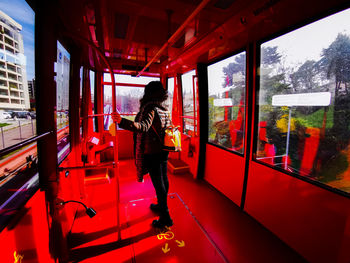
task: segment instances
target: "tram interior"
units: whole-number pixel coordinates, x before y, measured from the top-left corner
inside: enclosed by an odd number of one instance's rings
[[[232,0],[123,0],[119,1],[105,0],[16,0],[9,2],[0,0],[0,126],[1,130],[0,169],[0,249],[2,262],[308,262],[350,262],[350,195],[350,10],[348,1]],[[120,128],[111,118],[112,112],[120,112],[123,118],[133,120],[139,109],[145,86],[151,81],[161,81],[168,93],[167,105],[172,121],[181,131],[181,151],[169,152],[168,173],[170,185],[167,203],[175,225],[164,229],[153,228],[152,221],[159,216],[150,210],[150,204],[156,202],[156,194],[150,178],[147,174],[142,182],[137,182],[132,132]],[[23,118],[15,117],[16,112],[23,112]]]

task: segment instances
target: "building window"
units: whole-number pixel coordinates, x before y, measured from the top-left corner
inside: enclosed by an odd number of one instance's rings
[[[19,96],[18,92],[10,91],[10,95],[14,97],[19,97]]]
[[[261,46],[259,104],[257,129],[258,133],[256,144],[255,159],[286,171],[300,175],[346,192],[350,192],[350,181],[345,178],[350,170],[349,160],[350,116],[350,27],[348,20],[350,13],[349,9],[318,21],[262,44]]]
[[[5,78],[6,78],[6,72],[2,71],[0,71],[0,77]]]
[[[12,65],[8,64],[7,65],[7,69],[12,71],[15,72],[16,72],[16,67]]]
[[[0,79],[0,86],[8,87],[6,86],[8,86],[7,81]]]
[[[8,96],[8,90],[0,89],[0,95]]]
[[[13,48],[6,46],[5,45],[5,50],[13,54],[15,54],[15,52]],[[15,58],[10,57],[12,58],[9,59],[7,60],[13,63],[15,63]]]

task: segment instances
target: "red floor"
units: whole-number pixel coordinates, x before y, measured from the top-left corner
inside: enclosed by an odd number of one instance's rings
[[[154,201],[155,195],[150,179],[146,177],[144,183],[137,183],[134,164],[132,160],[120,161],[120,234],[117,226],[116,183],[114,179],[91,182],[86,185],[87,205],[94,208],[97,212],[96,217],[90,218],[82,212],[78,214],[73,226],[70,238],[71,253],[70,257],[72,262],[306,262],[278,239],[249,216],[242,212],[238,207],[208,184],[203,181],[194,180],[190,174],[176,175],[169,174],[170,187],[169,202],[169,209],[175,225],[163,233],[151,227],[151,221],[158,217],[149,210],[149,204]]]

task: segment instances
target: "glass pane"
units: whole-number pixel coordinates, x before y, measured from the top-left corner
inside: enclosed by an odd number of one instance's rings
[[[246,53],[243,52],[216,63],[208,66],[209,114],[208,126],[209,131],[208,136],[208,141],[218,145],[242,154],[244,150],[245,102],[246,78]]]
[[[114,74],[115,81],[118,83],[138,84],[146,85],[147,84],[151,81],[158,81],[161,79],[158,77],[154,77],[142,76],[138,77],[129,75],[121,74]],[[111,82],[111,77],[110,73],[104,73],[103,78],[104,78],[104,82]]]
[[[312,179],[350,193],[350,181],[348,177],[350,170],[349,166],[350,110],[350,26],[349,20],[350,9],[344,11],[321,20],[265,43],[261,47],[258,138],[257,139],[256,159]]]
[[[4,39],[8,45],[14,48],[15,44],[13,37],[17,35],[18,46],[16,55],[11,55],[4,51],[0,51],[0,96],[0,148],[5,148],[11,146],[36,135],[35,91],[34,54],[34,19],[35,15],[33,11],[24,0],[18,2],[18,5],[11,3],[6,4],[0,1],[0,28],[3,28],[5,34]],[[23,17],[18,11],[19,5],[23,13]]]
[[[133,121],[139,109],[139,101],[142,97],[144,92],[144,88],[138,87],[121,86],[117,86],[117,109],[121,114],[124,117]],[[112,111],[112,87],[109,85],[104,85],[104,113],[109,115]],[[108,131],[108,128],[112,122],[111,116],[107,115],[104,119],[104,129]]]
[[[167,82],[168,94],[168,100],[166,101],[166,105],[169,111],[170,115],[172,115],[173,101],[174,94],[174,90],[175,82],[174,84],[175,78],[168,78]]]
[[[184,133],[193,136],[195,132],[195,119],[194,98],[194,89],[193,85],[194,81],[193,76],[195,76],[195,70],[193,70],[186,73],[181,76],[182,85],[183,103],[183,113]]]
[[[104,114],[111,114],[113,110],[112,105],[112,86],[110,85],[104,85]],[[110,115],[105,115],[104,118],[104,130],[108,130],[113,121]]]
[[[151,77],[141,77],[143,76],[137,78],[129,75],[115,74],[115,79],[117,83],[121,83],[130,84],[130,86],[122,86],[120,85],[116,86],[116,97],[117,109],[121,114],[124,117],[133,121],[140,107],[139,102],[142,97],[144,93],[144,87],[139,87],[147,84],[151,81],[159,81],[159,78]],[[104,85],[104,113],[109,115],[112,111],[112,85]],[[104,117],[104,129],[108,131],[108,128],[112,122],[112,118],[108,115]],[[104,82],[107,83],[111,81],[110,74],[104,72]],[[131,86],[136,85],[138,86]]]
[[[80,67],[80,81],[79,98],[79,121],[80,137],[82,140],[83,136],[83,128],[82,115],[83,91],[83,75],[84,67]]]
[[[1,40],[7,42],[6,46],[11,52],[16,50],[16,54],[10,54],[4,50],[0,51],[0,74],[1,78],[0,85],[0,149],[6,148],[36,135],[35,91],[34,38],[34,28],[35,14],[25,0],[17,1],[0,1],[0,26],[3,30]],[[16,212],[32,195],[38,188],[37,159],[37,150],[36,143],[33,143],[0,157],[0,232],[8,221]],[[4,49],[4,44],[0,47]]]
[[[89,71],[90,85],[91,103],[91,107],[92,111],[91,113],[93,116],[96,112],[95,111],[95,88],[96,90],[95,83],[95,72],[93,71]],[[97,118],[99,117],[94,117],[92,118],[93,122],[93,131],[96,132],[97,130]]]
[[[58,158],[58,163],[60,163],[68,154],[70,150],[69,127],[69,87],[70,65],[70,55],[67,50],[63,47],[61,43],[57,41],[57,50],[56,79],[56,83],[57,91],[56,89],[57,99],[56,111],[57,131],[57,136]]]

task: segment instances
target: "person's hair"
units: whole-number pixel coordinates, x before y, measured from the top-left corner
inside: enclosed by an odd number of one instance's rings
[[[166,90],[163,87],[162,83],[159,81],[151,81],[145,86],[144,93],[143,97],[140,100],[140,106],[144,105],[146,103],[150,102],[161,103],[168,99],[168,94]]]

